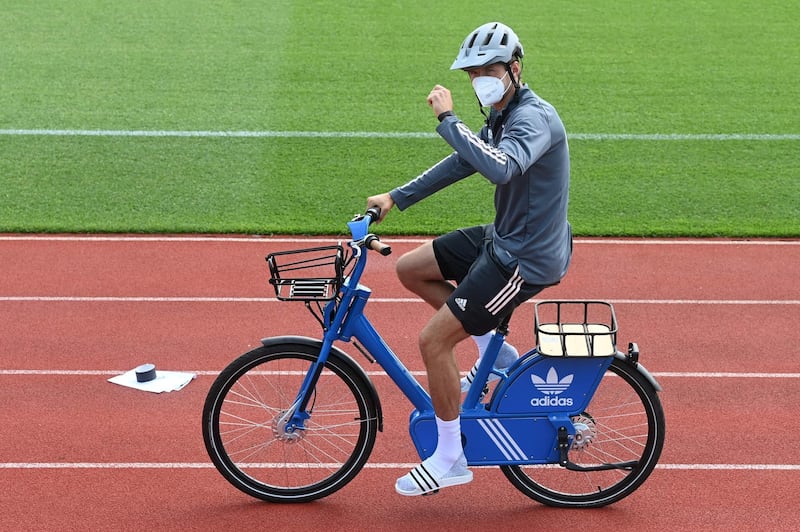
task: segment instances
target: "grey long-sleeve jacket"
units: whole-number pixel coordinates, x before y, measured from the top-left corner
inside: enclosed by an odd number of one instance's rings
[[[528,283],[543,285],[556,283],[565,275],[571,259],[572,249],[571,228],[567,218],[570,172],[569,153],[565,129],[555,109],[524,84],[502,113],[492,110],[488,122],[477,135],[455,116],[446,116],[436,130],[456,151],[411,181],[389,192],[400,211],[449,185],[478,172],[495,185],[494,247],[498,258],[508,265],[519,264],[521,277]]]

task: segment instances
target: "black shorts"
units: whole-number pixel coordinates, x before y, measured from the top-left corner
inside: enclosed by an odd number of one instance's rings
[[[457,282],[457,287],[445,303],[462,324],[466,332],[472,335],[481,335],[493,329],[520,304],[534,296],[549,285],[535,285],[524,282],[519,275],[519,268],[515,261],[505,265],[495,256],[491,235],[491,226],[477,226],[458,230],[436,238],[433,242],[433,251],[444,279]]]

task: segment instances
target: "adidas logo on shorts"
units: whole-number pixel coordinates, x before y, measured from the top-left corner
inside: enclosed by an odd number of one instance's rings
[[[456,304],[462,312],[465,311],[467,303],[467,299],[463,298],[455,298],[454,300]]]

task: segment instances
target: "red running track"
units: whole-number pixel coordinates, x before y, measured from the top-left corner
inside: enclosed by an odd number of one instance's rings
[[[213,469],[204,450],[200,427],[202,403],[215,374],[236,356],[258,344],[260,337],[282,334],[318,335],[315,326],[300,304],[275,302],[266,278],[265,253],[306,244],[276,239],[200,237],[52,237],[0,235],[0,384],[2,445],[0,449],[0,530],[140,529],[403,530],[421,526],[435,530],[576,528],[638,530],[799,530],[800,468],[793,420],[800,398],[800,282],[800,241],[699,241],[577,240],[574,263],[564,283],[542,294],[542,298],[605,299],[614,302],[620,323],[620,346],[636,340],[642,349],[642,362],[662,383],[668,436],[658,469],[634,495],[601,510],[558,510],[539,505],[516,491],[497,468],[476,468],[473,483],[424,498],[404,498],[394,494],[393,481],[418,460],[407,434],[408,404],[380,373],[372,375],[385,409],[385,426],[366,468],[350,485],[324,500],[302,505],[273,505],[254,500],[234,489]],[[394,260],[419,242],[390,238],[396,253],[390,258],[373,257],[366,282],[375,292],[368,310],[374,323],[414,372],[423,370],[415,347],[416,335],[431,311],[399,286],[393,274]],[[107,378],[149,361],[161,369],[198,372],[198,377],[180,392],[151,394],[107,383]],[[532,305],[526,305],[515,314],[510,340],[521,347],[532,342]],[[457,353],[464,370],[470,365],[474,354],[467,344]],[[351,349],[346,349],[370,371],[376,371]]]

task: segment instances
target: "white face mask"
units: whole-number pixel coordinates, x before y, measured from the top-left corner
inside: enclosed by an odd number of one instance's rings
[[[508,71],[502,78],[497,78],[493,76],[483,76],[475,77],[472,81],[472,86],[482,106],[490,106],[500,102],[508,90],[503,81],[508,75]]]

